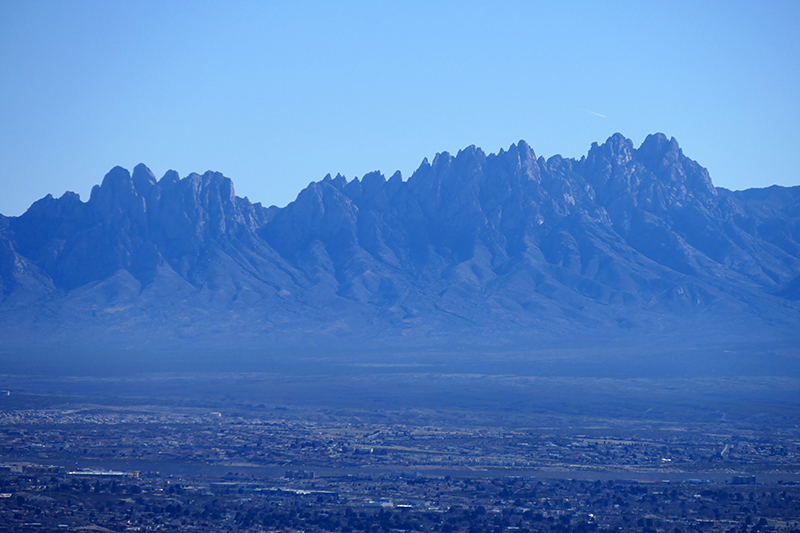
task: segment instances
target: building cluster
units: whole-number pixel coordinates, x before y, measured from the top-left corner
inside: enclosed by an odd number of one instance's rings
[[[445,426],[363,422],[351,417],[294,416],[285,418],[190,411],[174,412],[95,408],[91,410],[32,410],[0,412],[0,531],[282,531],[393,532],[408,531],[477,532],[573,531],[720,532],[800,531],[800,477],[797,458],[800,439],[795,428],[776,428],[768,435],[736,426],[600,423],[523,428]]]
[[[375,475],[316,477],[312,480],[263,477],[232,473],[221,476],[164,475],[153,472],[136,476],[105,475],[101,470],[91,475],[77,475],[59,468],[28,464],[21,472],[0,472],[0,531],[289,531],[394,532],[403,531],[479,532],[488,531],[618,531],[719,532],[800,531],[800,485],[791,482],[742,485],[728,483],[601,481],[523,477],[502,477]]]

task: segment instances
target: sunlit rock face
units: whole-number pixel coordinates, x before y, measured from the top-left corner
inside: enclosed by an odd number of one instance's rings
[[[524,140],[495,155],[470,145],[454,156],[443,152],[424,162],[408,180],[375,172],[351,180],[339,175],[310,184],[286,208],[267,207],[236,196],[231,180],[216,171],[180,177],[172,170],[158,181],[146,166],[111,169],[85,204],[74,193],[40,199],[21,217],[0,217],[0,264],[2,343],[23,345],[38,341],[177,342],[245,346],[343,343],[528,345],[566,337],[612,336],[624,332],[673,331],[680,335],[789,334],[800,327],[800,187],[734,191],[714,188],[706,169],[684,155],[675,139],[651,134],[637,150],[630,140],[617,133],[579,159],[537,157]]]

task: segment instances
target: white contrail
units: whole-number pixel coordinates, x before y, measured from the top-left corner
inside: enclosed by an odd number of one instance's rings
[[[603,118],[607,118],[606,116],[599,113],[593,112],[594,111],[585,110],[586,112],[599,117]]]

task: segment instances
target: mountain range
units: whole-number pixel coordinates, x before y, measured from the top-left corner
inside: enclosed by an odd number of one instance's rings
[[[84,202],[74,193],[40,199],[19,217],[0,217],[0,344],[7,350],[99,345],[139,347],[190,346],[241,348],[280,346],[530,346],[567,339],[612,339],[627,335],[709,340],[796,337],[800,326],[800,186],[732,191],[715,187],[703,166],[685,156],[674,138],[652,134],[638,147],[617,133],[579,159],[538,157],[524,140],[491,155],[474,146],[426,159],[408,180],[375,172],[350,180],[340,175],[309,184],[287,207],[267,207],[236,196],[232,181],[216,171],[185,176],[169,171],[159,181],[143,163],[132,170],[114,167]]]

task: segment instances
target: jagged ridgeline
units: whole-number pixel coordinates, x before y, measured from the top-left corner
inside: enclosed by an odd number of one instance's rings
[[[112,169],[84,204],[75,193],[38,200],[20,217],[0,217],[1,335],[5,346],[91,342],[151,343],[172,342],[230,347],[368,342],[377,345],[527,345],[567,338],[670,331],[677,335],[793,335],[800,326],[800,187],[775,187],[734,192],[714,187],[705,168],[684,155],[675,140],[651,134],[639,148],[617,133],[580,159],[538,157],[524,141],[490,156],[474,146],[426,160],[408,180],[375,172],[349,181],[341,175],[310,184],[286,208],[268,207],[236,196],[232,182],[219,173],[192,174],[182,179],[172,170],[158,181],[146,166]]]

